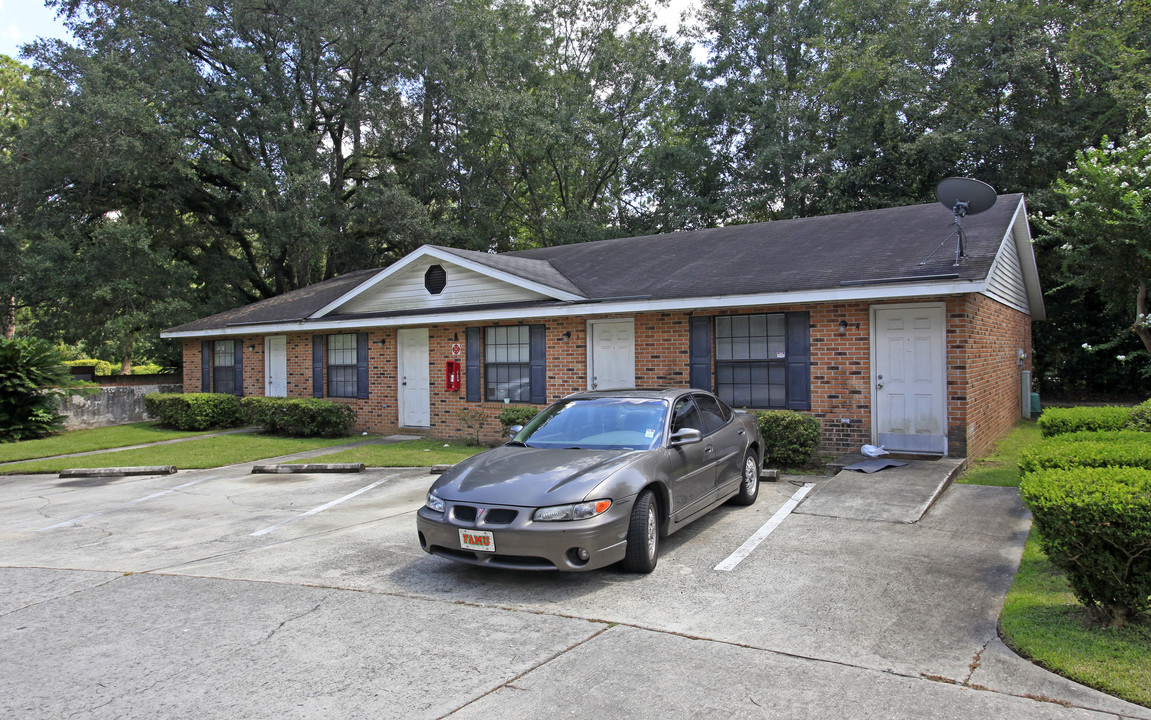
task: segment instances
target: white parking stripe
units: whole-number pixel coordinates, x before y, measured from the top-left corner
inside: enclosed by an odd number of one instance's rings
[[[803,486],[754,534],[727,558],[715,567],[715,571],[731,571],[757,547],[795,508],[814,486],[811,482]]]
[[[261,536],[279,528],[293,523],[323,511],[359,495],[380,485],[388,480],[385,478],[370,484],[352,493],[296,516],[290,518],[279,523],[257,531],[251,534],[251,536]]]
[[[200,483],[214,478],[217,476],[210,476],[182,484],[173,488],[155,493],[108,509],[88,514],[39,529],[37,532],[42,532],[63,527],[70,525],[117,510],[126,508],[136,504],[168,494]]]

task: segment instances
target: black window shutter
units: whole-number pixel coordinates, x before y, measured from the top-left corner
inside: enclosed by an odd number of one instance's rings
[[[313,353],[312,364],[313,386],[313,397],[322,398],[324,394],[323,372],[324,368],[324,336],[320,335],[313,335]]]
[[[243,396],[243,349],[242,338],[239,338],[234,341],[234,394],[237,396]]]
[[[787,313],[786,319],[787,331],[786,343],[787,347],[787,357],[786,368],[787,380],[788,410],[811,410],[810,374],[810,362],[809,313],[805,312]]]
[[[211,391],[211,374],[213,358],[212,351],[212,343],[209,341],[202,341],[201,346],[201,392],[207,393]]]
[[[689,382],[691,387],[708,391],[712,391],[711,357],[712,351],[712,318],[705,316],[692,316],[690,320],[689,355]]]
[[[357,333],[357,398],[365,399],[369,397],[369,376],[368,353],[368,334],[365,332]]]
[[[469,327],[466,331],[465,373],[466,397],[466,402],[481,402],[483,390],[481,382],[481,359],[482,355],[481,336],[481,327]]]
[[[547,400],[546,379],[546,325],[530,325],[529,329],[530,375],[530,404],[546,404]]]

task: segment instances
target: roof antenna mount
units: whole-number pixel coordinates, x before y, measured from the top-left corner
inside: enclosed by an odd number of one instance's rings
[[[953,177],[942,180],[937,186],[936,193],[938,201],[954,213],[956,230],[949,236],[918,265],[923,265],[953,237],[957,238],[956,252],[954,266],[958,266],[961,260],[967,257],[965,249],[966,239],[962,222],[964,217],[982,212],[991,208],[997,200],[996,191],[988,184],[972,178]]]

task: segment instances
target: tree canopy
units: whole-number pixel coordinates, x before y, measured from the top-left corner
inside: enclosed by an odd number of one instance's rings
[[[949,174],[980,177],[1001,192],[1027,192],[1031,209],[1054,214],[1067,197],[1058,183],[1081,151],[1145,126],[1150,79],[1151,10],[1147,4],[1101,0],[706,0],[677,36],[660,27],[646,0],[268,0],[257,5],[227,0],[51,0],[76,34],[76,43],[39,42],[28,48],[31,67],[3,61],[0,148],[0,297],[15,298],[24,331],[132,358],[164,353],[158,330],[199,316],[309,285],[353,269],[384,266],[424,243],[499,250],[932,201],[934,185]],[[1067,243],[1052,224],[1038,240],[1046,285],[1066,271],[1053,249]]]

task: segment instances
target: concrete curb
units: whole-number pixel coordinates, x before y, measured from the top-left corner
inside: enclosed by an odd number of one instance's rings
[[[62,470],[59,474],[59,478],[78,477],[113,477],[143,475],[165,475],[174,474],[179,470],[174,466],[138,466],[136,467],[94,468],[79,468]]]
[[[251,471],[252,474],[267,473],[285,474],[290,473],[359,473],[364,472],[366,466],[362,463],[315,463],[311,464],[280,464],[254,465]]]

